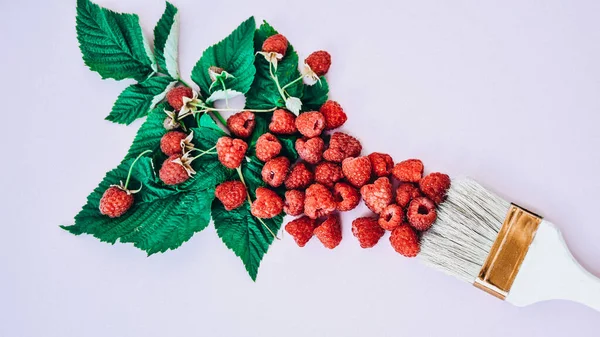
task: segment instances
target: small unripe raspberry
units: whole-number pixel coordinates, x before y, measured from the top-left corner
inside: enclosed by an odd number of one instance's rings
[[[290,165],[290,161],[285,157],[281,156],[270,160],[266,162],[262,169],[261,173],[263,181],[273,187],[278,187],[282,185],[284,181],[287,176]]]
[[[391,172],[394,166],[394,163],[392,158],[390,155],[382,153],[375,152],[368,155],[369,159],[371,163],[373,174],[378,177],[388,176]]]
[[[300,162],[292,166],[289,174],[285,181],[285,186],[287,190],[296,189],[300,189],[305,188],[312,184],[314,180],[314,174],[307,166],[304,162]]]
[[[349,158],[345,159],[342,163],[342,171],[348,182],[357,187],[361,187],[367,183],[370,179],[371,175],[371,167],[369,159],[366,157],[359,157],[355,158]]]
[[[116,218],[121,216],[129,210],[132,206],[134,202],[134,196],[130,193],[127,192],[127,191],[115,186],[110,186],[104,193],[100,200],[99,207],[101,214],[109,216],[111,218]]]
[[[315,164],[321,161],[325,145],[324,141],[319,136],[314,138],[307,139],[303,138],[298,138],[295,143],[295,148],[298,153],[299,157],[303,160],[311,164]]]
[[[332,249],[338,246],[342,239],[341,226],[339,216],[336,214],[332,214],[327,217],[327,219],[316,228],[314,230],[314,234],[321,242],[326,248]]]
[[[362,218],[355,219],[352,223],[352,233],[359,241],[361,248],[370,248],[376,245],[381,237],[385,234],[385,230],[378,225],[377,218],[371,217],[360,217]]]
[[[268,53],[272,52],[280,54],[285,57],[288,46],[288,42],[286,38],[281,34],[276,34],[267,38],[263,43],[262,47],[262,51]]]
[[[420,188],[423,193],[437,204],[442,203],[446,198],[447,192],[451,185],[451,181],[448,175],[440,173],[434,172],[424,177],[419,183]]]
[[[344,133],[339,132],[335,132],[331,137],[328,148],[323,154],[323,158],[328,161],[337,162],[341,162],[346,158],[359,156],[362,150],[362,146],[359,141],[355,138],[351,136]]]
[[[392,202],[393,196],[392,185],[387,177],[382,177],[375,180],[374,184],[369,184],[362,186],[360,190],[362,198],[369,209],[375,213],[378,214],[388,205]]]
[[[322,113],[315,111],[311,111],[300,114],[296,119],[295,122],[296,127],[301,134],[306,137],[311,138],[319,136],[325,127],[325,119]]]
[[[267,188],[260,187],[255,190],[256,200],[252,204],[251,208],[251,212],[255,217],[264,219],[268,218],[272,218],[280,214],[283,210],[283,201],[280,196],[273,191]]]
[[[402,182],[419,182],[421,179],[424,167],[422,161],[417,159],[409,159],[396,164],[392,170],[392,173],[395,178]]]
[[[341,167],[339,164],[331,162],[321,162],[315,166],[314,172],[315,174],[315,182],[322,184],[329,188],[332,188],[336,182],[337,182],[344,178]]]
[[[183,97],[193,98],[193,91],[190,87],[180,86],[180,87],[176,87],[172,89],[167,93],[166,97],[169,104],[173,109],[180,110],[183,106]]]
[[[304,210],[305,192],[298,190],[290,190],[285,192],[284,212],[289,215],[293,216],[297,216],[303,214]]]
[[[277,156],[281,152],[282,146],[279,140],[273,135],[269,133],[265,133],[258,138],[256,144],[256,155],[259,160],[265,162]]]
[[[328,71],[331,65],[331,57],[329,53],[321,50],[322,51],[316,51],[309,55],[305,60],[305,62],[311,69],[316,75],[321,76],[325,75]]]
[[[216,198],[220,200],[226,210],[230,211],[239,207],[247,200],[247,191],[245,185],[240,181],[235,180],[233,181],[227,181],[218,185],[215,190],[215,194]]]
[[[230,116],[227,120],[227,126],[232,133],[236,136],[241,138],[245,138],[249,137],[252,133],[255,127],[256,122],[254,113],[247,111],[242,111]]]
[[[342,126],[347,120],[347,115],[343,110],[340,104],[332,100],[328,100],[323,104],[319,110],[325,117],[325,130],[330,130],[338,128]]]
[[[420,246],[418,236],[412,228],[406,224],[403,224],[393,230],[389,240],[391,244],[395,251],[402,255],[406,257],[416,257],[420,250]]]
[[[308,241],[312,238],[315,225],[315,220],[310,218],[306,216],[304,216],[290,222],[285,226],[285,230],[292,236],[299,247],[304,247]]]
[[[177,154],[183,154],[183,149],[181,145],[181,141],[185,139],[187,136],[184,132],[176,131],[167,132],[161,139],[160,145],[161,150],[165,155],[170,156]]]
[[[407,219],[411,226],[420,231],[425,231],[429,229],[435,221],[437,217],[437,213],[435,208],[435,204],[429,199],[425,197],[419,197],[411,201],[407,210]]]
[[[175,185],[180,184],[186,181],[190,178],[189,174],[181,163],[175,161],[182,158],[181,154],[171,156],[164,161],[161,168],[159,172],[159,177],[165,184],[170,185]]]
[[[296,116],[292,113],[286,110],[282,109],[278,109],[274,111],[271,121],[269,125],[269,129],[272,133],[285,135],[289,135],[294,134],[297,130],[295,124]]]
[[[304,211],[307,216],[313,219],[328,215],[335,211],[336,207],[336,204],[332,194],[326,187],[320,184],[316,183],[308,187],[305,192],[305,200]]]
[[[342,212],[351,210],[357,207],[360,201],[360,195],[358,190],[347,183],[340,182],[335,184],[334,189],[334,198],[336,202],[336,209]]]
[[[217,141],[216,148],[219,161],[226,167],[233,169],[239,167],[241,163],[245,156],[246,151],[248,147],[247,143],[240,139],[233,139],[229,137],[223,136]]]

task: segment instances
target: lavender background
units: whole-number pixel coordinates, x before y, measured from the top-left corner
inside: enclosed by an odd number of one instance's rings
[[[350,220],[367,212],[363,207],[343,217],[345,239],[337,249],[328,252],[315,239],[301,250],[288,235],[272,246],[262,264],[257,283],[250,280],[237,257],[222,245],[211,226],[178,250],[149,258],[129,245],[110,246],[89,236],[75,237],[59,229],[58,224],[70,224],[89,193],[108,170],[122,159],[140,123],[128,128],[103,121],[126,82],[103,81],[83,65],[75,36],[75,1],[0,1],[0,87],[3,99],[3,131],[0,136],[4,155],[0,167],[0,270],[0,336],[483,336],[598,336],[600,314],[577,304],[556,301],[519,309],[393,252],[385,236],[377,247],[362,251],[350,232]],[[591,271],[600,275],[600,230],[597,217],[600,162],[600,30],[599,1],[397,1],[373,0],[352,4],[346,1],[209,1],[172,0],[181,11],[180,64],[186,80],[201,52],[251,15],[268,20],[290,39],[303,58],[316,49],[327,49],[334,57],[329,78],[332,98],[340,101],[351,117],[343,129],[361,138],[366,151],[388,152],[397,160],[412,157],[424,159],[427,169],[470,176],[504,196],[547,217],[560,226],[575,256]],[[149,33],[165,8],[162,0],[98,0],[99,4],[116,10],[139,13],[144,29]]]

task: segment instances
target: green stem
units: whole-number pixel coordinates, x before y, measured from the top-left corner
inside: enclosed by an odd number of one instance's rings
[[[293,81],[289,83],[282,87],[282,89],[285,93],[285,89],[303,79],[305,77],[301,75],[301,76],[296,79]]]
[[[138,155],[131,165],[129,169],[125,184],[124,185],[123,189],[127,190],[127,187],[130,181],[131,175],[133,168],[136,163],[143,155],[147,153],[152,152],[152,150],[146,150],[144,151]]]
[[[266,224],[261,218],[255,217],[254,218],[258,219],[261,223],[269,232],[275,239],[280,240],[276,235]],[[239,177],[241,182],[243,183],[246,188],[246,190],[248,190],[248,186],[247,186],[242,173],[241,170],[241,166],[236,168]],[[247,199],[250,206],[252,205],[252,201],[249,192],[247,192]]]

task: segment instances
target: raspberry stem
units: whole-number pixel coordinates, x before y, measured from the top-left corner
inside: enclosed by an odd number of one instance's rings
[[[136,163],[141,157],[147,153],[152,152],[152,150],[145,150],[136,157],[136,158],[130,166],[126,180],[126,181],[123,187],[124,190],[127,190],[128,184],[129,184],[133,168]]]
[[[280,239],[267,225],[262,219],[254,216],[252,217],[256,218],[264,226],[275,239],[280,240]],[[246,183],[241,170],[241,166],[240,166],[236,168],[237,172],[241,182],[243,183],[246,189],[248,191],[248,187]],[[247,199],[250,206],[252,205],[252,201],[249,192],[247,194]]]

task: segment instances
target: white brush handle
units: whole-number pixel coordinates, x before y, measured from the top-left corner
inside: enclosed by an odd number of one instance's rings
[[[560,232],[555,225],[543,219],[533,241],[511,288],[506,300],[514,305],[523,306],[547,300],[560,299],[574,301],[588,306],[600,312],[600,280],[582,267],[574,258],[567,247]]]

